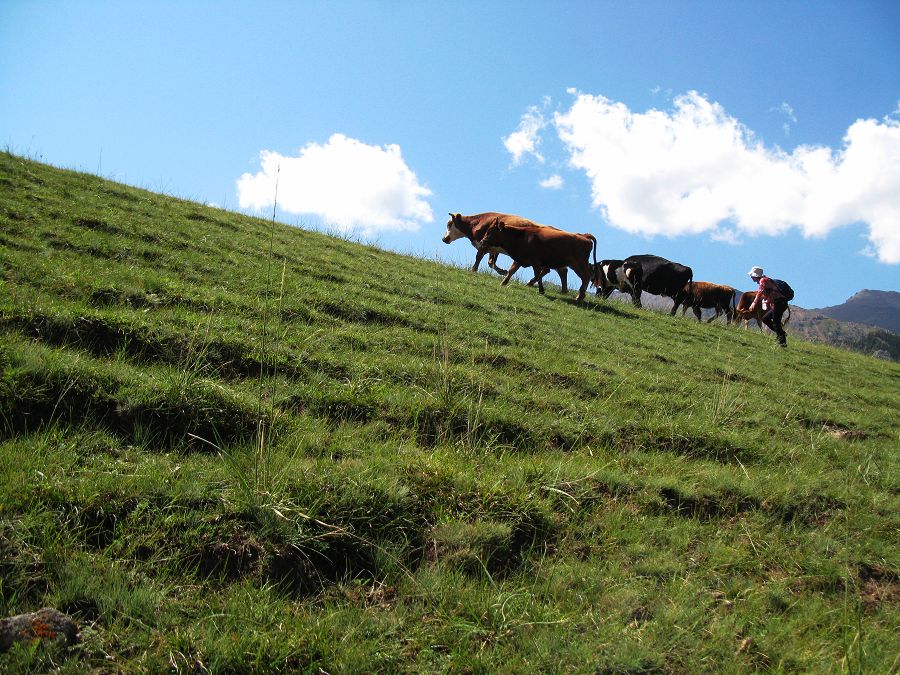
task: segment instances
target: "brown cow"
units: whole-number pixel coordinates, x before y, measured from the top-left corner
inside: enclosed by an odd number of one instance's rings
[[[471,269],[476,272],[485,254],[489,254],[488,266],[500,274],[506,275],[509,271],[498,267],[497,262],[498,255],[507,253],[500,247],[480,248],[479,243],[489,225],[499,218],[507,224],[526,225],[538,225],[523,217],[493,212],[464,216],[459,213],[450,213],[450,219],[447,224],[447,230],[442,240],[445,244],[449,244],[456,240],[464,237],[468,239],[477,250],[475,261]],[[562,267],[557,270],[560,278],[562,294],[567,292],[567,268]],[[540,270],[536,269],[534,277],[527,284],[532,285],[538,281],[538,275],[543,276],[549,273],[548,269]]]
[[[482,248],[501,247],[514,261],[502,283],[506,285],[514,273],[521,267],[535,267],[539,292],[544,293],[540,269],[567,267],[572,268],[582,281],[576,301],[583,300],[589,283],[597,283],[594,271],[596,267],[596,238],[589,234],[577,234],[533,224],[508,224],[498,217],[489,226],[480,243]],[[591,264],[591,251],[595,263]]]
[[[730,286],[700,281],[695,281],[685,286],[682,295],[683,308],[681,316],[684,316],[688,308],[692,308],[697,320],[701,322],[701,309],[715,309],[715,315],[708,319],[707,323],[711,322],[724,313],[726,317],[726,324],[730,324],[733,316],[733,304],[737,290]]]
[[[754,311],[750,313],[750,307],[756,297],[757,291],[746,291],[740,295],[734,311],[734,324],[739,327],[742,320],[747,328],[749,328],[750,319],[756,319],[759,328],[762,332],[763,326],[762,317],[766,311],[763,307],[763,302],[758,303]],[[790,307],[788,307],[782,321],[782,326],[786,326],[790,318]]]

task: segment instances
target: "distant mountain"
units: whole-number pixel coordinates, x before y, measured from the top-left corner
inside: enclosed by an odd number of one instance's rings
[[[822,343],[890,360],[900,361],[900,334],[877,326],[838,320],[824,315],[821,310],[807,310],[792,305],[790,320],[786,328],[788,333],[810,341]]]
[[[900,292],[871,290],[862,290],[854,295],[842,304],[808,311],[814,312],[841,321],[877,326],[900,334]]]

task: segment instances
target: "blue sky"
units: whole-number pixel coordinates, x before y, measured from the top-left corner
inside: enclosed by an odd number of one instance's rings
[[[0,4],[0,144],[20,154],[168,194],[269,216],[277,171],[281,222],[352,233],[386,248],[467,264],[475,253],[467,242],[440,243],[449,212],[503,211],[599,238],[599,257],[618,258],[649,251],[692,266],[695,278],[751,288],[746,272],[753,264],[791,282],[803,307],[838,304],[862,288],[900,290],[900,4],[893,2],[303,2],[217,3],[7,2]]]

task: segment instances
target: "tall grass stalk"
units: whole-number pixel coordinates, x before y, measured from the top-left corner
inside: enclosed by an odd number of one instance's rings
[[[260,369],[257,416],[257,435],[254,459],[254,484],[257,492],[267,492],[270,487],[270,471],[267,444],[271,442],[274,412],[274,391],[270,392],[270,406],[268,423],[263,411],[264,388],[266,377],[266,363],[270,354],[273,361],[272,380],[274,386],[277,364],[276,345],[269,345],[269,313],[272,261],[274,253],[274,239],[276,224],[277,201],[280,176],[280,163],[277,169],[274,191],[273,208],[270,231],[269,246],[266,265],[266,283],[264,293]],[[283,267],[278,302],[280,309],[283,296],[284,278],[287,263]]]

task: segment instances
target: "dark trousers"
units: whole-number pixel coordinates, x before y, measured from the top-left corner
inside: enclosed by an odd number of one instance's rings
[[[771,304],[766,312],[762,317],[762,321],[772,330],[776,333],[777,338],[780,345],[786,346],[786,334],[782,326],[782,317],[788,306],[787,302],[783,301],[778,301]]]

